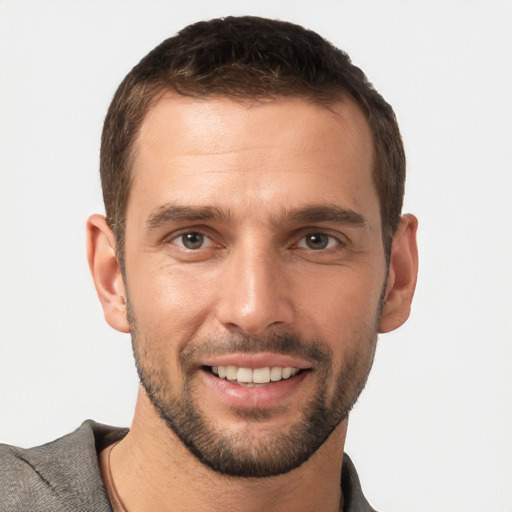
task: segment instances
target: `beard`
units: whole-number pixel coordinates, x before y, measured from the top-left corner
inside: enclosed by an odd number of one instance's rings
[[[152,342],[161,340],[147,339],[139,334],[133,312],[129,310],[133,352],[140,381],[160,417],[195,457],[209,468],[224,475],[236,477],[270,477],[286,473],[302,465],[319,449],[338,425],[346,419],[364,387],[373,361],[377,337],[375,325],[368,326],[350,340],[351,349],[337,370],[333,364],[333,354],[328,345],[318,340],[305,342],[297,335],[272,333],[264,336],[229,335],[219,339],[191,340],[180,350],[179,359],[181,382],[177,382],[178,377],[171,374],[162,357],[151,348],[166,345]],[[191,363],[201,357],[230,353],[270,352],[294,356],[311,361],[315,371],[306,378],[316,378],[315,391],[310,399],[301,404],[300,419],[284,432],[272,426],[272,416],[278,412],[273,409],[232,409],[246,429],[236,432],[227,430],[203,413],[199,405],[199,392],[195,387],[197,368],[193,369]]]

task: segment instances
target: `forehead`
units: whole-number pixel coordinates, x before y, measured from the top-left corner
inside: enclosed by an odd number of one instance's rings
[[[171,202],[185,202],[189,204],[229,205],[233,208],[252,205],[269,206],[285,199],[292,208],[306,202],[313,203],[342,201],[346,207],[356,207],[360,203],[376,197],[372,176],[373,162],[373,142],[368,124],[363,114],[354,101],[345,98],[327,108],[302,98],[280,99],[264,103],[252,101],[235,102],[227,98],[192,99],[168,93],[159,98],[151,108],[143,122],[134,147],[133,183],[127,213],[136,201],[140,207],[153,208]]]
[[[373,154],[373,144],[368,123],[363,113],[355,101],[346,95],[329,106],[301,97],[267,99],[262,101],[249,99],[234,100],[223,96],[209,96],[202,98],[192,98],[165,92],[156,97],[145,116],[135,142],[136,149],[147,143],[151,144],[156,142],[155,135],[160,135],[174,128],[173,139],[167,139],[166,144],[173,143],[169,149],[188,149],[195,152],[199,145],[209,144],[204,151],[219,150],[231,150],[255,137],[263,142],[268,136],[278,144],[286,144],[288,135],[295,140],[298,135],[308,137],[309,144],[304,149],[310,148],[319,142],[324,146],[337,137],[336,144],[345,142],[354,146],[365,143],[371,147],[364,148],[369,155]],[[281,130],[279,139],[275,140],[272,131]],[[325,133],[332,133],[334,137],[324,138]]]

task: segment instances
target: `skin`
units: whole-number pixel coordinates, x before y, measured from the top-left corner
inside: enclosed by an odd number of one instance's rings
[[[395,234],[389,270],[383,252],[379,202],[372,179],[373,147],[370,131],[362,112],[347,98],[327,109],[301,99],[283,99],[263,104],[232,101],[223,97],[195,100],[166,94],[156,102],[145,119],[136,143],[134,178],[127,212],[124,280],[116,256],[114,238],[103,217],[95,214],[88,221],[89,261],[107,322],[118,331],[136,333],[136,349],[143,364],[154,370],[165,384],[162,397],[180,396],[188,377],[194,403],[201,415],[219,430],[245,438],[244,449],[263,447],[272,436],[289,433],[292,426],[303,421],[305,407],[319,394],[336,400],[336,376],[351,361],[353,372],[347,388],[355,401],[371,367],[378,332],[388,332],[400,326],[408,317],[417,274],[416,219],[406,214]],[[297,469],[266,479],[223,476],[199,462],[159,417],[144,389],[140,389],[131,432],[112,450],[111,467],[119,494],[128,510],[304,510],[339,510],[341,463],[348,418],[344,418],[315,453]],[[228,354],[219,341],[235,336],[264,338],[273,333],[295,333],[306,343],[316,340],[330,355],[328,378],[310,359],[302,362],[309,369],[280,395],[268,397],[257,387],[253,394],[244,387],[245,417],[222,389],[218,390],[202,365],[226,356],[241,360],[242,354]],[[176,218],[176,207],[198,210],[207,207],[216,212],[214,218]],[[204,244],[196,249],[185,248],[181,234],[191,232],[204,234]],[[310,234],[327,234],[327,247],[312,246]],[[191,350],[193,355],[185,371],[178,357]],[[269,360],[276,355],[258,346],[257,356]],[[206,359],[198,349],[211,339],[211,352]],[[127,296],[136,325],[128,323]],[[344,216],[325,216],[334,210],[352,213]],[[264,419],[255,413],[265,410]]]

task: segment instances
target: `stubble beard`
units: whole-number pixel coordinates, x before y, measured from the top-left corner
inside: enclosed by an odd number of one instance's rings
[[[368,326],[351,342],[354,348],[346,357],[333,379],[334,372],[332,352],[325,343],[319,341],[305,342],[295,335],[274,333],[267,336],[257,337],[239,335],[229,336],[222,339],[195,341],[187,344],[179,355],[183,381],[178,392],[172,390],[179,387],[159,357],[151,354],[152,340],[141,339],[133,313],[129,311],[133,351],[140,381],[147,395],[160,417],[195,457],[209,468],[224,475],[235,477],[254,477],[259,478],[275,476],[291,471],[306,462],[325,442],[333,431],[348,415],[364,387],[373,361],[377,336],[375,326]],[[197,355],[235,352],[256,353],[265,351],[296,356],[312,361],[315,369],[311,378],[316,378],[316,387],[312,398],[302,406],[301,420],[293,425],[285,432],[266,426],[261,428],[261,422],[271,416],[275,411],[263,409],[240,409],[232,411],[250,427],[245,432],[230,432],[218,425],[201,411],[194,385],[194,371],[190,370],[189,362]],[[331,388],[330,396],[325,392]]]

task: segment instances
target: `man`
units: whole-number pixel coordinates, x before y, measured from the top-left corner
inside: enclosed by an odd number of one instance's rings
[[[349,413],[365,384],[373,359],[378,333],[397,329],[408,317],[417,274],[416,218],[401,214],[406,160],[393,111],[345,54],[314,33],[288,23],[245,17],[214,20],[191,25],[153,50],[127,76],[118,89],[105,119],[101,152],[101,173],[106,215],[91,215],[87,226],[89,263],[107,322],[118,331],[130,333],[141,385],[130,431],[85,422],[77,431],[47,445],[27,450],[3,446],[0,481],[4,498],[0,510],[227,511],[299,511],[373,510],[362,494],[354,466],[343,452]]]

